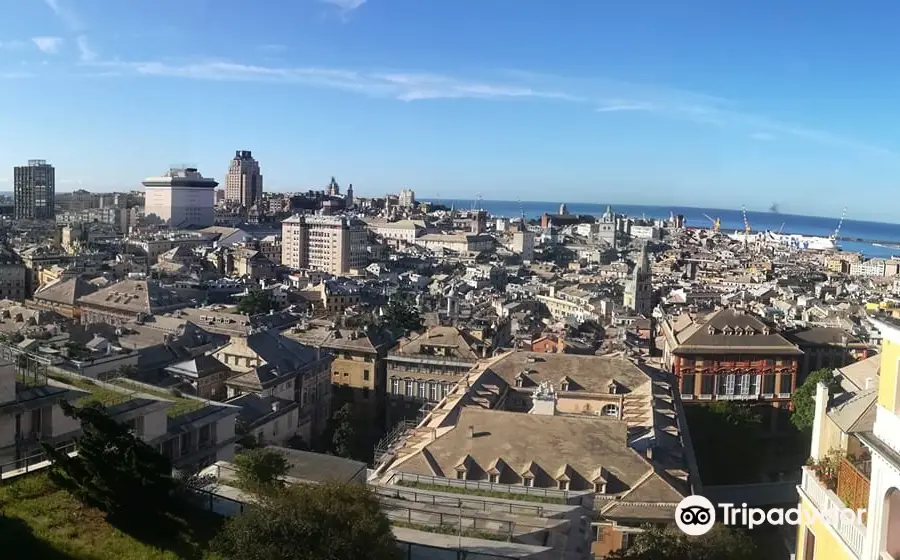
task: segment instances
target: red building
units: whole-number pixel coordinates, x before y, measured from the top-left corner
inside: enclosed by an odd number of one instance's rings
[[[768,403],[777,408],[791,408],[790,398],[797,385],[803,353],[797,346],[778,333],[775,328],[756,316],[741,310],[728,308],[703,316],[692,317],[684,315],[662,322],[661,327],[665,339],[664,364],[676,377],[682,400],[686,403],[722,400]]]

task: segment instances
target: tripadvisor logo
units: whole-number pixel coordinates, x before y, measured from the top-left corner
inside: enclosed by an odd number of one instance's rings
[[[675,522],[679,529],[686,534],[693,536],[700,536],[710,531],[718,518],[724,525],[745,527],[751,529],[766,524],[775,526],[788,525],[811,524],[818,520],[824,521],[832,525],[840,523],[863,524],[865,509],[854,510],[849,508],[831,509],[824,513],[814,510],[802,510],[798,507],[790,508],[751,508],[745,503],[738,505],[727,503],[714,504],[704,496],[692,495],[684,498],[676,508]]]

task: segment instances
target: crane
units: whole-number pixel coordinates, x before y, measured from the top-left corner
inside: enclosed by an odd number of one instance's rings
[[[702,214],[713,224],[713,229],[714,233],[719,233],[721,222],[719,218],[715,218],[715,219],[706,214]]]
[[[746,210],[745,206],[742,206],[742,214],[744,225],[744,230],[746,235],[748,235],[752,232],[750,224],[748,219]]]
[[[831,234],[830,239],[833,243],[838,237],[846,214],[847,209],[848,208],[844,207],[838,224],[832,235]]]

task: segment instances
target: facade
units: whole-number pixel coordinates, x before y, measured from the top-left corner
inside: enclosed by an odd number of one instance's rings
[[[797,535],[797,558],[805,560],[890,560],[900,558],[900,374],[900,321],[886,316],[874,316],[870,318],[883,337],[880,355],[841,370],[842,391],[830,397],[828,387],[820,383],[817,391],[811,451],[811,466],[803,467],[802,484],[798,488],[801,512]],[[878,362],[861,376],[845,375],[843,371],[859,367],[872,360]],[[837,514],[847,508],[851,510],[865,510],[862,515]],[[851,386],[852,380],[864,376],[861,385]]]
[[[624,298],[624,306],[633,311],[638,315],[649,316],[652,310],[652,274],[647,251],[647,245],[645,242],[641,247],[640,257],[633,270],[631,279],[626,284]]]
[[[235,202],[244,207],[249,208],[261,200],[263,191],[263,179],[258,161],[253,158],[251,151],[236,151],[235,156],[231,161],[226,179],[224,195],[226,201]]]
[[[368,232],[364,223],[355,218],[339,216],[313,216],[295,215],[282,222],[282,265],[295,269],[303,269],[307,268],[325,271],[334,275],[342,275],[354,270],[361,270],[366,266],[368,259]]]
[[[404,189],[399,192],[398,198],[398,206],[405,208],[411,208],[415,206],[416,200],[414,191],[410,189]]]
[[[535,235],[533,232],[523,228],[521,231],[514,232],[512,235],[512,243],[511,250],[515,253],[520,255],[523,262],[528,263],[534,260],[534,255]]]
[[[145,203],[145,215],[150,221],[154,219],[172,228],[199,227],[213,226],[215,220],[214,209],[214,192],[218,183],[214,179],[203,177],[196,168],[172,168],[164,176],[148,178],[142,182],[146,190]]]
[[[27,296],[27,285],[26,280],[28,272],[21,258],[13,251],[5,246],[0,246],[0,299],[6,299],[20,301],[24,300]]]
[[[702,317],[692,319],[686,315],[662,321],[661,327],[665,338],[663,362],[677,379],[681,397],[686,403],[719,400],[734,400],[771,403],[777,408],[788,409],[791,405],[790,398],[797,385],[802,351],[761,319],[740,309],[727,308]]]
[[[18,166],[14,168],[14,216],[16,220],[49,220],[55,218],[55,168],[44,160],[29,160],[28,166]]]

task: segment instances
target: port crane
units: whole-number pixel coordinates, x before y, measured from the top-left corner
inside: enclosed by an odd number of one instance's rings
[[[838,224],[836,228],[832,234],[829,239],[833,242],[835,242],[839,236],[842,225],[846,215],[847,208],[844,207]]]
[[[715,218],[715,219],[706,214],[703,214],[705,218],[707,218],[712,223],[713,227],[713,232],[717,234],[719,233],[721,225],[721,222],[719,218]]]

